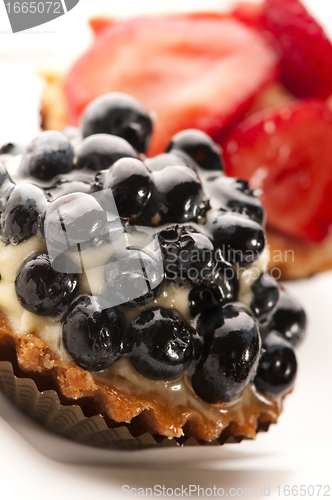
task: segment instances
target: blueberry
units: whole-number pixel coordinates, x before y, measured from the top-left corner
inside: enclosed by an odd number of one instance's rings
[[[25,177],[33,177],[42,181],[48,181],[60,174],[64,174],[70,172],[73,166],[74,151],[67,137],[60,132],[54,131],[43,131],[28,145],[26,152],[23,157],[20,169],[21,174]]]
[[[16,156],[14,155],[22,154],[25,152],[26,148],[24,145],[16,143],[9,142],[4,144],[0,147],[0,155],[11,155]]]
[[[11,179],[6,169],[2,163],[0,161],[0,214],[1,214],[5,206],[7,200],[10,193],[13,189],[15,185]]]
[[[49,255],[44,253],[33,257],[25,263],[15,282],[16,293],[21,304],[25,309],[37,315],[52,316],[64,311],[71,301],[78,287],[78,280],[76,274],[61,273],[57,272],[53,269]]]
[[[91,170],[97,172],[108,169],[110,167],[118,160],[125,157],[139,158],[138,154],[128,142],[124,139],[113,135],[103,134],[97,134],[85,138],[76,148],[76,168],[80,170],[83,169]]]
[[[206,236],[198,232],[193,228],[189,226],[182,226],[174,225],[161,231],[158,236],[160,245],[162,252],[165,272],[167,279],[174,282],[179,285],[188,284],[192,283],[197,284],[201,283],[203,279],[208,280],[213,276],[218,265],[215,255],[214,247],[210,239]]]
[[[290,390],[295,380],[297,369],[297,363],[295,354],[292,345],[275,332],[271,331],[264,340],[262,348],[262,354],[259,363],[254,383],[258,391],[267,396],[273,398],[284,394]]]
[[[223,165],[221,159],[221,150],[217,144],[206,134],[200,130],[194,129],[188,129],[180,132],[175,135],[167,148],[167,152],[177,153],[178,151],[182,151],[192,158],[195,162],[198,165],[202,168],[208,170],[223,170]]]
[[[235,301],[238,294],[239,286],[237,271],[233,267],[229,262],[225,261],[217,249],[216,254],[218,257],[218,265],[214,273],[209,280],[204,280],[203,283],[209,282],[211,284],[218,286],[221,292],[224,302]]]
[[[168,167],[177,166],[186,166],[190,168],[195,171],[197,166],[193,160],[187,155],[183,152],[177,150],[176,152],[160,154],[154,157],[148,158],[145,160],[145,164],[146,164],[150,171],[154,171],[155,172],[163,169]]]
[[[2,238],[5,243],[18,244],[27,239],[37,234],[40,218],[47,206],[47,200],[45,191],[37,186],[28,183],[15,186],[10,193],[3,212],[1,216],[1,220]]]
[[[151,175],[148,169],[140,160],[133,158],[122,158],[115,162],[109,170],[101,173],[103,177],[102,185],[104,190],[111,189],[116,207],[120,217],[136,219],[142,212],[150,199],[152,188],[152,182]]]
[[[157,308],[143,311],[138,318],[134,320],[128,333],[129,345],[129,359],[134,368],[143,375],[151,379],[167,381],[177,379],[185,372],[191,361],[192,355],[191,329],[175,311],[163,308]]]
[[[188,222],[197,222],[205,218],[207,210],[209,209],[209,203],[204,192],[199,178],[190,168],[182,166],[175,166],[167,170],[166,176],[164,170],[157,171],[152,173],[152,178],[155,186],[152,195],[141,220],[142,224],[157,226],[164,223],[173,222],[179,223]]]
[[[264,273],[253,283],[252,288],[253,298],[250,307],[251,311],[261,324],[266,324],[270,320],[271,316],[276,309],[279,299],[279,289],[278,284],[274,278],[266,273]]]
[[[160,291],[161,284],[163,283],[164,273],[162,263],[155,257],[144,251],[131,248],[121,250],[112,255],[106,264],[104,272],[108,299],[112,305],[116,305],[121,304],[132,307],[144,305],[156,298]]]
[[[232,263],[248,264],[256,260],[265,248],[265,238],[263,229],[258,223],[246,217],[239,214],[220,211],[213,211],[208,214],[206,226],[214,241],[215,246],[221,249],[225,259]]]
[[[201,350],[196,348],[195,358],[199,357],[192,376],[193,389],[200,398],[211,404],[229,402],[237,398],[252,379],[255,374],[259,357],[261,341],[257,324],[253,317],[248,313],[241,303],[230,303],[222,307],[208,309],[199,316],[197,324],[197,334],[201,339]]]
[[[195,285],[190,291],[188,296],[189,304],[189,308],[191,316],[195,317],[203,311],[209,308],[216,306],[221,305],[223,298],[219,287],[211,285],[210,286],[204,285]]]
[[[89,104],[84,113],[82,121],[82,129],[84,137],[90,136],[94,134],[110,134],[124,138],[127,141],[140,153],[145,153],[149,144],[152,132],[152,124],[151,117],[142,105],[133,97],[123,93],[117,92],[102,95]]]
[[[194,317],[209,308],[218,305],[223,305],[229,302],[233,302],[237,300],[238,292],[239,287],[236,272],[229,263],[221,260],[218,264],[212,276],[208,279],[203,280],[201,284],[193,287],[188,296],[190,313]]]
[[[270,325],[270,328],[275,330],[285,338],[288,342],[294,346],[300,344],[304,337],[306,329],[307,318],[304,310],[298,301],[284,290],[280,290],[280,299],[277,308],[272,317]]]
[[[52,202],[46,212],[44,222],[44,232],[48,248],[56,250],[60,252],[89,240],[97,236],[102,232],[107,220],[106,214],[98,202],[93,196],[83,193],[73,193],[61,197]]]
[[[106,244],[115,244],[122,237],[126,234],[126,225],[125,220],[120,218],[116,218],[107,222],[102,231],[99,235],[95,237],[88,241],[86,245],[83,243],[82,248],[88,247],[99,248]]]
[[[215,178],[208,179],[204,185],[204,187],[209,195],[215,203],[214,204],[223,209],[244,214],[261,225],[264,223],[264,210],[261,201],[256,195],[256,191],[251,189],[247,181],[242,180],[221,175]]]
[[[123,349],[124,327],[124,321],[122,313],[116,308],[110,307],[108,302],[104,297],[98,296],[80,295],[72,304],[65,314],[62,321],[63,325],[63,342],[67,351],[75,361],[77,365],[89,371],[98,371],[103,370],[111,366],[120,356]]]

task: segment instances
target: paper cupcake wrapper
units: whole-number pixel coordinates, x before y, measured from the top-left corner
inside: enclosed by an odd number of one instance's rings
[[[38,421],[50,431],[83,444],[104,448],[127,450],[136,450],[154,448],[185,446],[198,446],[202,444],[192,437],[182,441],[158,437],[146,433],[138,437],[133,437],[125,425],[121,425],[116,428],[109,428],[101,415],[86,417],[79,405],[72,404],[67,406],[60,403],[58,395],[55,390],[39,391],[33,379],[16,377],[11,363],[6,361],[0,361],[0,390],[19,408],[34,419]],[[220,446],[220,440],[215,440],[204,444],[210,446]],[[227,442],[238,442],[242,439],[228,438]]]

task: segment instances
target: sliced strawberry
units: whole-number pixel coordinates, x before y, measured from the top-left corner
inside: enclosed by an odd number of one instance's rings
[[[323,29],[304,7],[300,0],[266,0],[262,5],[248,2],[240,3],[234,7],[233,15],[246,24],[272,33],[280,47],[282,56],[281,63],[281,81],[289,91],[298,97],[303,98],[313,97],[326,98],[332,95],[332,44]]]
[[[110,18],[100,17],[94,17],[89,20],[89,24],[94,33],[95,36],[98,36],[104,29],[109,27],[109,26],[115,22],[114,20]]]
[[[322,101],[308,100],[293,103],[276,109],[266,110],[253,114],[239,125],[223,145],[227,174],[243,178],[249,181],[252,187],[263,189],[262,200],[267,212],[267,221],[269,225],[287,234],[307,241],[321,241],[332,229],[332,113]]]
[[[262,23],[264,29],[271,31],[276,38],[282,50],[281,79],[287,89],[299,97],[313,97],[328,98],[332,93],[332,44],[322,28],[308,12],[299,0],[266,0]]]
[[[243,1],[234,5],[231,12],[232,16],[242,22],[248,25],[256,28],[261,29],[263,9],[264,9],[264,5],[262,2],[258,3],[247,1]]]
[[[210,134],[224,127],[235,117],[247,109],[263,87],[274,79],[277,69],[277,56],[260,35],[227,15],[204,14],[145,17],[114,23],[100,32],[91,49],[78,60],[67,77],[65,88],[71,124],[76,124],[85,106],[97,96],[110,91],[123,91],[134,96],[151,111],[156,113],[153,141],[149,154],[156,154],[163,151],[174,134],[185,128],[198,128]]]

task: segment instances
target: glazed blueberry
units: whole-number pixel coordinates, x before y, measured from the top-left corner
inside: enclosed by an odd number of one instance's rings
[[[93,196],[83,193],[74,193],[60,197],[50,204],[46,212],[44,220],[44,233],[48,248],[60,252],[89,240],[97,236],[102,232],[107,220],[106,214],[98,202]]]
[[[262,348],[262,352],[259,363],[256,376],[255,375],[254,383],[258,391],[267,396],[273,398],[284,394],[291,389],[295,379],[297,370],[297,360],[292,345],[280,336],[277,332],[271,331],[264,340]]]
[[[225,210],[236,212],[246,215],[251,219],[262,225],[264,222],[264,210],[261,201],[256,195],[256,191],[251,189],[247,181],[242,180],[221,175],[219,177],[208,179],[204,185],[204,187],[208,193],[219,207]]]
[[[60,174],[64,174],[70,172],[73,166],[74,151],[67,137],[59,131],[43,131],[28,145],[26,152],[23,157],[20,169],[21,173],[24,177],[33,177],[41,181],[48,181]]]
[[[14,143],[9,142],[4,144],[0,147],[0,155],[13,155],[13,156],[24,153],[26,149],[25,145]]]
[[[145,153],[149,144],[152,132],[152,121],[150,116],[143,106],[133,97],[123,93],[117,92],[102,95],[88,105],[83,115],[82,124],[82,129],[84,137],[90,136],[94,134],[110,134],[124,138],[127,141],[140,153]]]
[[[131,248],[121,250],[112,255],[105,267],[104,273],[107,290],[107,297],[112,305],[116,305],[121,304],[132,307],[144,305],[156,298],[160,290],[160,287],[164,279],[164,272],[162,263],[155,257],[144,251]]]
[[[215,252],[214,247],[210,239],[206,236],[198,232],[193,228],[189,226],[181,226],[175,225],[161,231],[158,236],[163,258],[165,272],[167,279],[174,282],[179,285],[184,285],[192,283],[197,284],[201,283],[204,279],[208,280],[213,277],[218,264],[215,258]]]
[[[221,306],[229,302],[233,302],[237,300],[239,287],[235,269],[227,262],[223,260],[219,254],[218,256],[217,264],[212,274],[190,290],[188,297],[190,314],[195,317],[206,309],[216,306]]]
[[[301,343],[305,334],[307,321],[305,312],[298,301],[284,290],[280,290],[280,299],[277,308],[272,317],[270,328],[275,330],[285,338],[288,342],[294,346],[296,346]]]
[[[208,170],[223,170],[223,165],[221,161],[221,150],[217,144],[206,134],[200,130],[194,129],[188,129],[180,132],[173,137],[166,151],[168,152],[177,153],[177,151],[182,151],[192,158],[199,167]]]
[[[207,309],[216,306],[221,305],[223,298],[219,287],[211,285],[210,286],[204,285],[195,285],[190,291],[188,296],[190,313],[192,317],[195,317],[202,312]]]
[[[103,297],[99,296],[80,295],[72,304],[65,314],[62,321],[63,342],[66,349],[77,365],[89,371],[98,371],[103,370],[111,366],[120,356],[123,349],[124,327],[124,321],[122,313],[116,308],[109,306],[109,302]]]
[[[10,243],[14,245],[18,244],[27,239],[37,234],[40,218],[47,206],[47,199],[44,190],[35,185],[26,183],[27,184],[16,185],[10,193],[3,212],[1,218],[2,239],[6,244]]]
[[[102,172],[103,176],[103,190],[111,189],[116,207],[120,217],[127,218],[135,218],[141,214],[150,199],[151,193],[153,186],[150,172],[147,168],[141,161],[134,158],[122,158],[115,162],[111,168],[107,172]],[[107,198],[107,192],[105,194]]]
[[[190,168],[182,166],[175,166],[167,170],[167,175],[164,170],[151,173],[155,188],[149,202],[143,215],[142,224],[157,226],[164,223],[171,222],[183,223],[184,222],[197,222],[205,218],[207,210],[209,209],[209,202],[203,190],[202,185],[197,175]]]
[[[215,246],[221,250],[225,259],[232,263],[247,264],[256,260],[265,248],[265,238],[263,229],[258,223],[246,217],[239,214],[220,211],[212,211],[208,216],[206,226],[214,241]]]
[[[22,306],[27,310],[37,315],[52,316],[64,311],[71,301],[78,287],[78,279],[76,274],[62,273],[55,271],[51,264],[50,257],[45,253],[32,257],[23,267],[15,282],[15,287],[17,296]]]
[[[126,234],[126,225],[125,220],[120,218],[116,218],[113,220],[107,221],[107,222],[102,231],[99,235],[88,241],[86,245],[84,243],[81,248],[90,247],[99,248],[106,244],[113,244]]]
[[[276,309],[279,299],[279,289],[278,284],[274,278],[267,273],[263,273],[254,283],[252,287],[253,298],[250,307],[251,311],[261,324],[267,324],[273,313]]]
[[[121,158],[127,157],[138,158],[138,154],[128,142],[122,138],[106,134],[97,134],[85,138],[76,148],[76,169],[85,169],[98,172],[102,170],[105,170],[112,166],[115,162]]]
[[[218,287],[220,291],[222,298],[223,302],[232,302],[236,301],[238,295],[239,289],[239,285],[237,272],[230,263],[225,261],[217,249],[216,255],[218,255],[218,266],[215,272],[209,280],[204,280],[202,284],[210,284]]]
[[[2,163],[0,161],[0,214],[1,214],[5,206],[5,204],[11,191],[12,191],[15,185],[11,179],[6,169]]]
[[[185,372],[191,361],[192,357],[192,351],[191,330],[178,313],[169,309],[161,308],[144,310],[136,320],[134,320],[128,333],[129,345],[129,359],[134,368],[143,375],[151,379],[167,381],[177,379]]]
[[[197,166],[193,160],[185,153],[181,151],[175,151],[177,152],[159,154],[157,156],[145,159],[145,163],[149,170],[155,172],[163,169],[168,167],[177,166],[186,166],[190,168],[195,171]]]
[[[253,317],[249,314],[243,305],[239,303],[231,303],[224,306],[206,310],[199,316],[197,324],[197,333],[201,340],[201,350],[196,346],[196,357],[200,355],[192,377],[193,389],[200,398],[211,404],[229,402],[237,398],[252,379],[255,374],[259,357],[261,342],[257,324]]]

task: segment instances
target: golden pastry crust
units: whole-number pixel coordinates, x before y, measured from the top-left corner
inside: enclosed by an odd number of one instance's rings
[[[82,369],[73,363],[63,361],[51,351],[43,340],[31,334],[14,335],[4,315],[0,312],[0,361],[10,361],[13,365],[15,374],[20,377],[30,377],[35,381],[39,390],[53,389],[57,391],[60,401],[65,404],[79,404],[87,416],[102,414],[111,429],[124,422],[134,437],[149,432],[150,434],[177,438],[193,437],[202,442],[219,439],[221,444],[231,436],[237,438],[254,438],[258,430],[267,430],[270,424],[276,422],[281,410],[281,400],[268,400],[257,396],[252,387],[248,388],[241,402],[229,407],[226,412],[213,411],[213,418],[207,417],[207,411],[212,406],[200,400],[198,405],[193,406],[189,404],[180,405],[152,390],[147,392],[131,385],[128,380],[123,380],[118,376],[107,378],[98,377]]]
[[[281,274],[282,279],[286,280],[307,278],[317,273],[332,269],[332,234],[327,237],[320,243],[311,243],[298,240],[282,234],[272,228],[267,228],[266,232],[269,245],[270,253],[269,270],[274,277],[279,278],[279,269]]]
[[[40,107],[41,124],[42,130],[62,130],[68,123],[65,97],[63,89],[63,77],[60,73],[52,72],[46,72],[41,74],[45,81],[44,89],[42,95]]]

